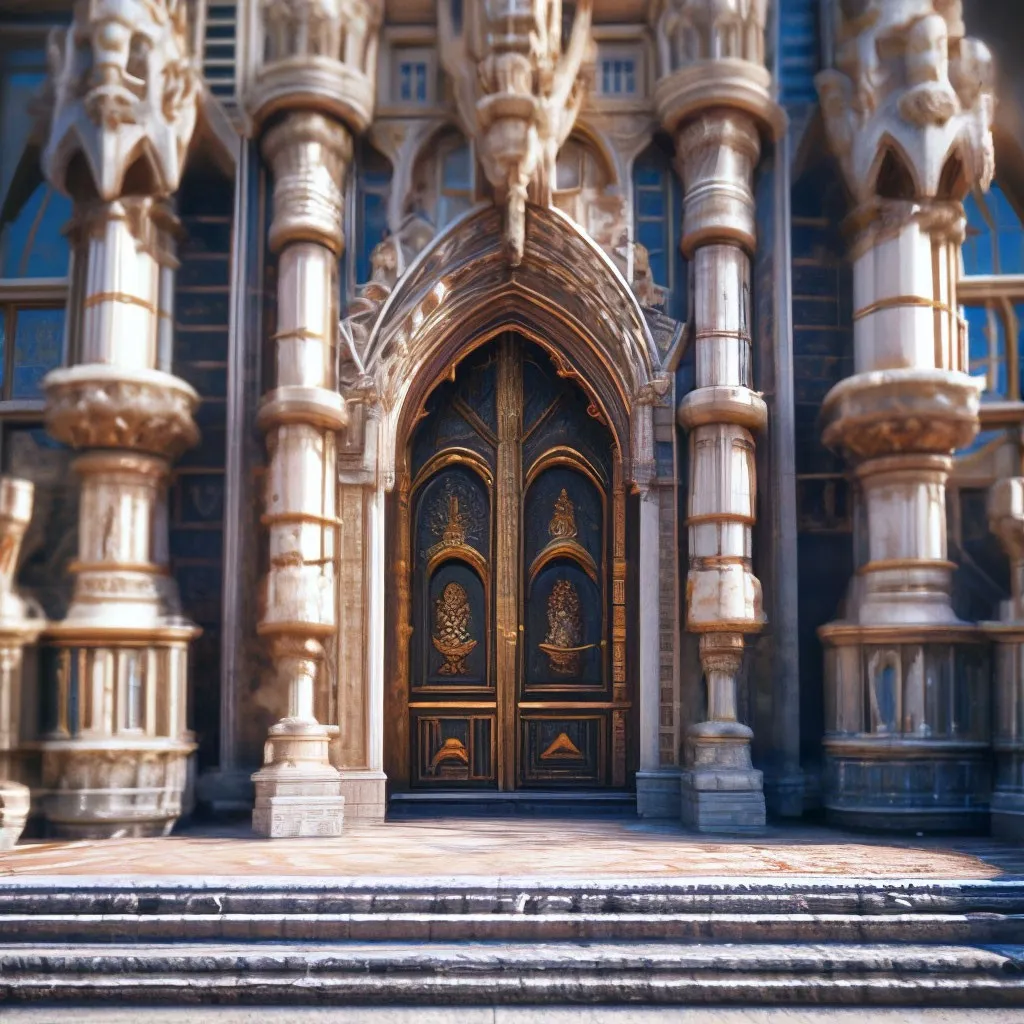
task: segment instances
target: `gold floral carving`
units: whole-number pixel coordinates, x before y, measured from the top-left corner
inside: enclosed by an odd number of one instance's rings
[[[554,585],[548,600],[547,614],[548,618],[548,631],[544,642],[538,646],[547,654],[552,672],[562,675],[577,675],[580,667],[580,654],[587,646],[581,646],[582,632],[579,597],[575,586],[568,580],[557,580]]]
[[[575,507],[564,487],[555,502],[553,515],[549,525],[549,535],[554,539],[571,539],[577,536],[577,527],[575,517]]]
[[[459,583],[449,582],[440,596],[435,602],[434,611],[435,622],[432,643],[446,661],[439,669],[439,675],[467,675],[465,660],[478,643],[470,636],[471,608],[465,589]]]

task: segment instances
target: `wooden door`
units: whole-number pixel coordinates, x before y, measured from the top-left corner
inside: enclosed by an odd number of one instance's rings
[[[406,516],[408,580],[399,580],[399,593],[408,594],[406,648],[395,662],[406,673],[410,786],[417,788],[593,788],[624,785],[626,756],[624,500],[610,433],[566,364],[516,334],[507,334],[468,355],[430,397],[409,446]]]

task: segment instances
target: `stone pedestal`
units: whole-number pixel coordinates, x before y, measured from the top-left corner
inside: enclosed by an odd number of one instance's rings
[[[750,753],[752,730],[738,722],[710,721],[693,726],[688,737],[687,766],[681,774],[681,816],[683,824],[702,832],[755,833],[764,829],[766,817],[762,773],[752,767]]]

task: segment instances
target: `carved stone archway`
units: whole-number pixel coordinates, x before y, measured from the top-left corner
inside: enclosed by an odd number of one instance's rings
[[[371,802],[365,786],[380,786],[374,805],[383,810],[383,747],[396,741],[385,724],[386,690],[393,685],[394,665],[385,670],[386,653],[395,648],[396,576],[392,543],[402,494],[395,494],[387,516],[385,497],[402,474],[402,453],[427,397],[460,358],[503,331],[514,331],[547,350],[561,375],[575,378],[611,432],[618,455],[617,475],[623,488],[646,493],[655,470],[653,405],[669,384],[641,307],[621,274],[603,251],[560,211],[531,206],[527,209],[525,250],[521,264],[510,267],[503,246],[501,211],[490,206],[469,211],[419,255],[391,293],[377,289],[377,301],[385,297],[358,357],[359,385],[348,395],[361,438],[350,437],[350,473],[342,457],[341,518],[349,507],[361,525],[350,520],[343,530],[359,531],[366,607],[354,610],[349,630],[342,624],[338,668],[342,774],[352,780],[346,795],[349,809]],[[637,719],[649,718],[658,701],[657,653],[658,587],[656,572],[649,578],[650,593],[640,595],[636,607],[651,609],[636,625],[638,660],[633,672]],[[658,517],[644,512],[642,499],[638,523],[642,560],[658,542]],[[350,718],[343,709],[347,703],[356,713]]]
[[[653,469],[653,436],[650,427],[652,399],[668,385],[656,348],[637,298],[605,252],[568,217],[556,209],[528,206],[525,253],[521,265],[510,267],[503,249],[501,211],[490,205],[466,213],[417,258],[380,311],[363,356],[363,366],[377,393],[382,418],[378,463],[389,489],[394,483],[396,443],[410,406],[418,406],[454,358],[479,339],[503,327],[519,330],[565,360],[566,372],[577,372],[610,423],[624,454],[627,479],[636,486],[644,486]]]

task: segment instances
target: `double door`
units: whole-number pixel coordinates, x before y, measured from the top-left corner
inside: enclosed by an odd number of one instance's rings
[[[405,579],[396,663],[404,685],[409,784],[414,788],[594,788],[625,785],[626,748],[624,499],[610,433],[566,363],[519,336],[507,333],[469,354],[431,395],[411,440],[402,507]]]

